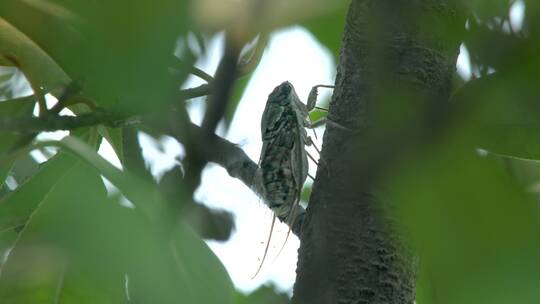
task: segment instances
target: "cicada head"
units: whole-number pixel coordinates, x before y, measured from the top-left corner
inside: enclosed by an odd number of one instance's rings
[[[296,95],[294,88],[290,82],[286,81],[285,81],[275,88],[269,96],[269,100],[273,103],[278,103],[281,105],[285,105],[290,104]]]

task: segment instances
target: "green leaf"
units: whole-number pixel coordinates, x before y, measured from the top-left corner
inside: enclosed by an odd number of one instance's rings
[[[31,116],[35,103],[35,99],[33,95],[29,95],[31,96],[27,96],[10,100],[0,101],[0,116]],[[2,143],[3,147],[6,144]]]
[[[529,125],[525,124],[521,125],[515,124],[509,125],[496,125],[486,126],[480,129],[477,139],[478,147],[500,155],[526,159],[540,160],[540,125]]]
[[[28,97],[19,98],[11,100],[5,101],[0,102],[0,116],[28,116],[32,114],[33,109],[35,102],[33,96],[26,96]],[[0,132],[0,155],[6,153],[16,142],[19,136],[15,134]],[[0,186],[3,184],[13,164],[13,161],[7,161],[9,162],[2,163],[0,167]],[[0,37],[1,35],[1,28],[0,30]]]
[[[7,21],[0,16],[0,65],[14,65],[23,71],[28,81],[37,87],[43,87],[47,91],[58,85],[67,83],[69,79],[65,73],[48,54],[41,49],[35,42]]]
[[[318,110],[314,110],[309,113],[309,119],[313,122],[315,122],[327,116],[328,112],[326,111]]]
[[[302,188],[301,197],[301,201],[308,203],[311,195],[312,189],[312,185],[307,185]]]
[[[530,39],[522,38],[506,32],[501,28],[489,26],[478,22],[471,21],[464,43],[470,55],[470,59],[473,65],[484,67],[490,67],[499,72],[503,72],[516,70],[516,64],[522,62],[520,58],[526,58],[531,56],[537,48],[530,45]],[[497,48],[493,48],[494,43],[501,46]]]
[[[79,159],[92,166],[112,183],[132,202],[150,218],[156,220],[161,216],[166,215],[165,205],[160,199],[160,195],[155,187],[140,179],[130,174],[123,173],[121,170],[115,167],[98,154],[95,150],[82,141],[72,136],[69,136],[60,141],[41,141],[28,148],[31,150],[49,146],[55,146],[64,150],[63,151],[71,153]]]
[[[21,234],[9,256],[0,277],[0,297],[7,303],[125,303],[127,293],[131,300],[138,303],[232,303],[233,289],[224,267],[203,242],[180,223],[170,235],[144,218],[135,210],[119,206],[117,199],[107,199],[103,184],[94,167],[80,162],[68,171],[39,205]],[[124,290],[126,274],[128,281],[128,291]]]
[[[39,171],[40,167],[39,163],[30,155],[27,155],[23,157],[16,160],[11,171],[10,175],[14,178],[18,185],[22,184],[31,177]]]
[[[202,294],[210,299],[220,299],[221,303],[232,303],[232,284],[225,270],[218,260],[200,238],[196,236],[182,224],[171,226],[167,224],[170,220],[170,212],[166,212],[166,206],[154,186],[114,167],[106,161],[87,145],[75,138],[68,137],[59,142],[55,141],[42,142],[32,147],[49,146],[56,146],[75,155],[87,164],[92,166],[93,170],[86,169],[88,175],[95,170],[104,176],[116,186],[135,206],[138,216],[144,214],[143,224],[138,223],[127,225],[129,237],[121,236],[128,240],[133,239],[133,243],[142,243],[142,247],[128,251],[135,255],[122,256],[133,267],[131,273],[134,297],[140,299],[143,303],[156,302],[156,294],[164,294],[174,298],[178,294],[182,294],[184,299],[193,297],[193,301],[185,300],[189,304],[200,298]],[[169,235],[167,229],[173,229],[172,242],[165,236]],[[152,257],[153,263],[140,260]],[[208,268],[208,275],[200,276],[204,271]],[[186,286],[190,286],[195,292],[189,292]],[[210,285],[213,292],[207,292]],[[170,282],[176,284],[171,287]]]
[[[224,266],[206,244],[190,230],[187,226],[183,226],[182,229],[176,229],[171,248],[177,263],[176,267],[179,272],[186,274],[191,286],[190,292],[195,300],[199,303],[233,303],[234,295],[234,287]]]
[[[431,146],[405,159],[400,165],[391,169],[388,178],[391,182],[381,186],[392,194],[387,198],[388,210],[398,217],[419,256],[421,267],[422,288],[419,292],[426,303],[537,303],[540,298],[535,286],[540,270],[540,263],[537,257],[540,252],[540,239],[537,232],[540,227],[537,215],[537,205],[533,198],[508,172],[507,168],[498,158],[478,156],[474,150],[474,139],[466,125],[454,129]]]
[[[301,24],[313,34],[317,40],[331,52],[334,57],[334,62],[338,62],[339,55],[341,44],[341,37],[342,39],[345,24],[348,1],[343,1],[333,9],[323,15],[312,18],[306,21]]]
[[[117,268],[112,268],[110,252],[107,247],[108,243],[104,241],[102,227],[108,225],[106,195],[102,181],[97,174],[88,171],[88,167],[77,165],[66,172],[49,194],[41,202],[40,206],[33,214],[30,221],[23,230],[2,269],[0,280],[0,296],[5,303],[90,303],[94,301],[100,303],[121,303],[124,296],[122,278]]]
[[[187,26],[190,19],[190,1],[164,0],[159,5],[139,0],[135,6],[130,0],[106,1],[79,1],[59,0],[54,2],[54,8],[37,5],[35,1],[21,1],[7,0],[0,3],[0,14],[28,36],[58,63],[72,79],[84,79],[83,87],[85,95],[98,102],[100,106],[130,113],[142,113],[154,110],[168,104],[172,100],[174,91],[168,70],[170,56],[173,52],[179,37],[187,32]],[[39,23],[28,21],[39,19]]]
[[[3,85],[5,81],[6,82],[9,81],[13,76],[14,75],[14,71],[10,70],[6,71],[1,71],[4,73],[0,74],[0,85]]]
[[[536,99],[537,84],[528,77],[518,74],[495,74],[480,78],[467,83],[455,93],[450,102],[453,107],[454,123],[460,123],[470,127],[466,132],[474,137],[475,147],[480,148],[497,153],[520,158],[533,159],[540,159],[540,148],[538,116],[540,112],[540,106]]]
[[[7,252],[7,250],[11,249],[11,248],[15,242],[18,236],[18,230],[16,229],[9,229],[11,230],[6,230],[0,231],[0,256],[4,257]],[[2,267],[4,260],[0,261],[0,267]]]
[[[35,209],[39,203],[47,194],[53,186],[57,184],[62,177],[77,161],[72,156],[62,153],[54,157],[42,165],[39,171],[26,182],[18,187],[16,191],[12,192],[0,200],[0,231],[12,229],[25,225],[30,215]]]
[[[496,16],[501,17],[507,17],[509,9],[510,1],[502,0],[472,0],[471,3],[471,7],[475,14],[476,18],[480,18],[487,19],[492,18]]]

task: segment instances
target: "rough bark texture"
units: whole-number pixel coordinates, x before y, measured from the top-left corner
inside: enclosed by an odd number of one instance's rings
[[[432,136],[430,129],[436,129],[436,120],[450,94],[452,77],[459,48],[459,40],[449,29],[464,26],[464,18],[452,0],[396,1],[369,1],[353,0],[348,12],[334,94],[330,107],[329,119],[334,122],[327,125],[322,152],[323,161],[318,171],[302,232],[293,302],[297,304],[340,303],[413,303],[415,295],[415,280],[413,260],[400,243],[392,222],[382,211],[383,207],[376,191],[377,182],[402,153]]]

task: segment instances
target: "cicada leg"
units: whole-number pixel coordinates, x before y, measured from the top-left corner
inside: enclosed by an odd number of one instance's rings
[[[319,165],[319,161],[325,165],[328,177],[330,177],[330,173],[328,163],[322,156],[320,151],[315,144],[311,138],[312,137],[307,136],[305,142],[307,146],[313,146],[317,153],[318,153],[319,157],[319,160],[318,162],[310,153],[306,151],[307,156],[315,163],[318,168]]]
[[[330,85],[317,85],[313,87],[312,88],[308,96],[307,105],[306,104],[308,112],[316,108],[316,104],[318,97],[318,88],[322,87],[325,88],[334,88],[334,86]]]

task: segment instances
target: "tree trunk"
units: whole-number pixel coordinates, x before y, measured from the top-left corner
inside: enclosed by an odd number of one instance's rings
[[[396,231],[394,221],[382,210],[390,205],[383,206],[376,189],[384,174],[388,174],[401,153],[405,153],[434,133],[426,132],[448,100],[461,38],[455,30],[463,28],[465,20],[456,2],[452,0],[387,1],[352,0],[348,11],[334,93],[328,116],[330,121],[325,132],[320,164],[302,230],[293,300],[295,304],[364,303],[413,303],[415,296],[415,266],[410,254],[404,248]]]

